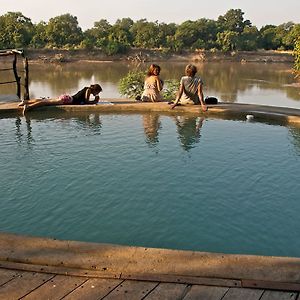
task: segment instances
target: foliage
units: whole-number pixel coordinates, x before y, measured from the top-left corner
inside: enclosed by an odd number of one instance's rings
[[[176,79],[168,79],[170,80],[165,80],[164,85],[164,87],[162,93],[163,98],[167,100],[175,100],[176,96],[177,93],[179,89],[180,81]]]
[[[28,46],[31,40],[33,35],[33,31],[34,27],[30,19],[26,17],[20,12],[8,12],[7,14],[0,16],[0,48],[4,49],[13,48],[20,48]]]
[[[118,86],[120,94],[125,96],[131,98],[135,99],[137,96],[141,96],[143,90],[145,75],[145,73],[141,71],[130,71],[126,76],[121,79]]]
[[[251,26],[251,22],[248,20],[244,20],[243,16],[244,14],[241,9],[231,9],[223,16],[219,16],[218,21],[219,26],[225,31],[230,31],[239,33],[243,32],[244,28],[247,26]]]
[[[236,49],[238,38],[238,33],[237,33],[233,31],[224,31],[226,32],[221,32],[217,34],[217,44],[219,45],[221,50],[225,52],[232,51]]]
[[[33,48],[88,49],[100,49],[109,55],[124,53],[130,48],[162,49],[168,53],[172,52],[178,53],[188,50],[204,49],[208,50],[215,49],[223,51],[237,51],[241,50],[252,51],[259,48],[269,50],[293,50],[296,41],[300,34],[300,25],[289,22],[278,25],[266,25],[259,30],[248,20],[244,20],[244,12],[240,9],[230,9],[223,15],[219,16],[217,20],[202,18],[194,21],[188,20],[180,24],[152,22],[142,19],[135,21],[129,18],[118,19],[112,26],[106,19],[101,19],[95,22],[93,27],[83,33],[78,24],[77,17],[69,14],[65,14],[52,18],[47,22],[32,23],[30,19],[19,12],[8,12],[0,17],[0,48],[24,48],[29,47]]]
[[[50,46],[62,48],[66,45],[77,45],[81,42],[83,38],[82,31],[78,24],[77,17],[73,16],[69,14],[65,14],[60,16],[56,17],[50,19],[48,24],[46,28],[46,35]]]
[[[296,42],[295,41],[294,54],[295,58],[294,69],[298,72],[300,72],[300,36]]]
[[[251,51],[257,50],[258,46],[257,40],[259,39],[259,33],[258,29],[254,26],[246,26],[243,30],[243,31],[240,35],[237,42],[237,46],[238,50]]]

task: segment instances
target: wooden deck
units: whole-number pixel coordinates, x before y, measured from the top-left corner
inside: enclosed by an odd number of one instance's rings
[[[15,299],[53,299],[80,300],[87,299],[91,300],[96,299],[126,299],[133,300],[137,299],[156,300],[179,299],[190,300],[194,299],[213,300],[231,300],[235,299],[252,300],[294,300],[299,299],[299,293],[297,292],[268,290],[264,289],[255,289],[235,287],[212,286],[193,284],[168,283],[156,281],[144,281],[113,279],[72,276],[45,273],[11,270],[0,268],[0,299],[6,300]]]

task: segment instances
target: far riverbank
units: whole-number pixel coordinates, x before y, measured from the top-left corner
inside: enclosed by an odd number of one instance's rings
[[[268,51],[263,50],[257,51],[234,51],[229,53],[225,53],[218,51],[204,51],[200,50],[191,52],[192,51],[187,51],[179,53],[171,53],[161,50],[132,49],[127,54],[107,55],[100,50],[63,50],[41,49],[32,49],[24,51],[30,62],[59,63],[63,63],[81,61],[101,62],[110,61],[148,62],[157,61],[196,62],[225,61],[240,62],[244,63],[249,62],[278,63],[278,62],[289,63],[293,63],[294,59],[292,52]]]

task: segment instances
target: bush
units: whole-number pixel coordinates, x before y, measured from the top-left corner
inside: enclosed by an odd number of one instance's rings
[[[171,80],[166,80],[164,83],[164,87],[162,93],[164,99],[167,100],[175,100],[178,89],[179,89],[180,81],[176,79],[169,79]]]
[[[300,39],[298,39],[298,40],[295,44],[294,52],[293,55],[295,56],[294,69],[298,72],[300,72]]]
[[[145,73],[141,71],[130,71],[127,75],[120,80],[118,87],[120,94],[127,97],[136,99],[135,98],[142,95],[143,90],[145,75]]]

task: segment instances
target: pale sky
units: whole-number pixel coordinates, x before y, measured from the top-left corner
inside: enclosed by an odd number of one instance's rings
[[[259,30],[261,26],[269,24],[278,25],[291,21],[295,23],[300,23],[300,0],[287,0],[283,1],[265,0],[267,1],[249,0],[245,1],[239,0],[210,0],[206,1],[194,0],[187,1],[171,0],[167,1],[159,0],[107,0],[103,1],[99,0],[86,0],[82,1],[74,0],[52,0],[48,1],[34,0],[0,0],[0,16],[10,11],[14,12],[18,11],[31,19],[34,24],[40,21],[48,22],[50,18],[69,13],[78,18],[79,26],[84,30],[93,27],[95,21],[102,19],[107,19],[109,23],[114,24],[117,19],[128,17],[135,21],[145,18],[149,21],[155,21],[169,23],[173,22],[179,24],[187,20],[196,20],[202,18],[217,20],[218,16],[223,15],[230,9],[235,9],[240,8],[244,13],[244,19],[249,19]]]

